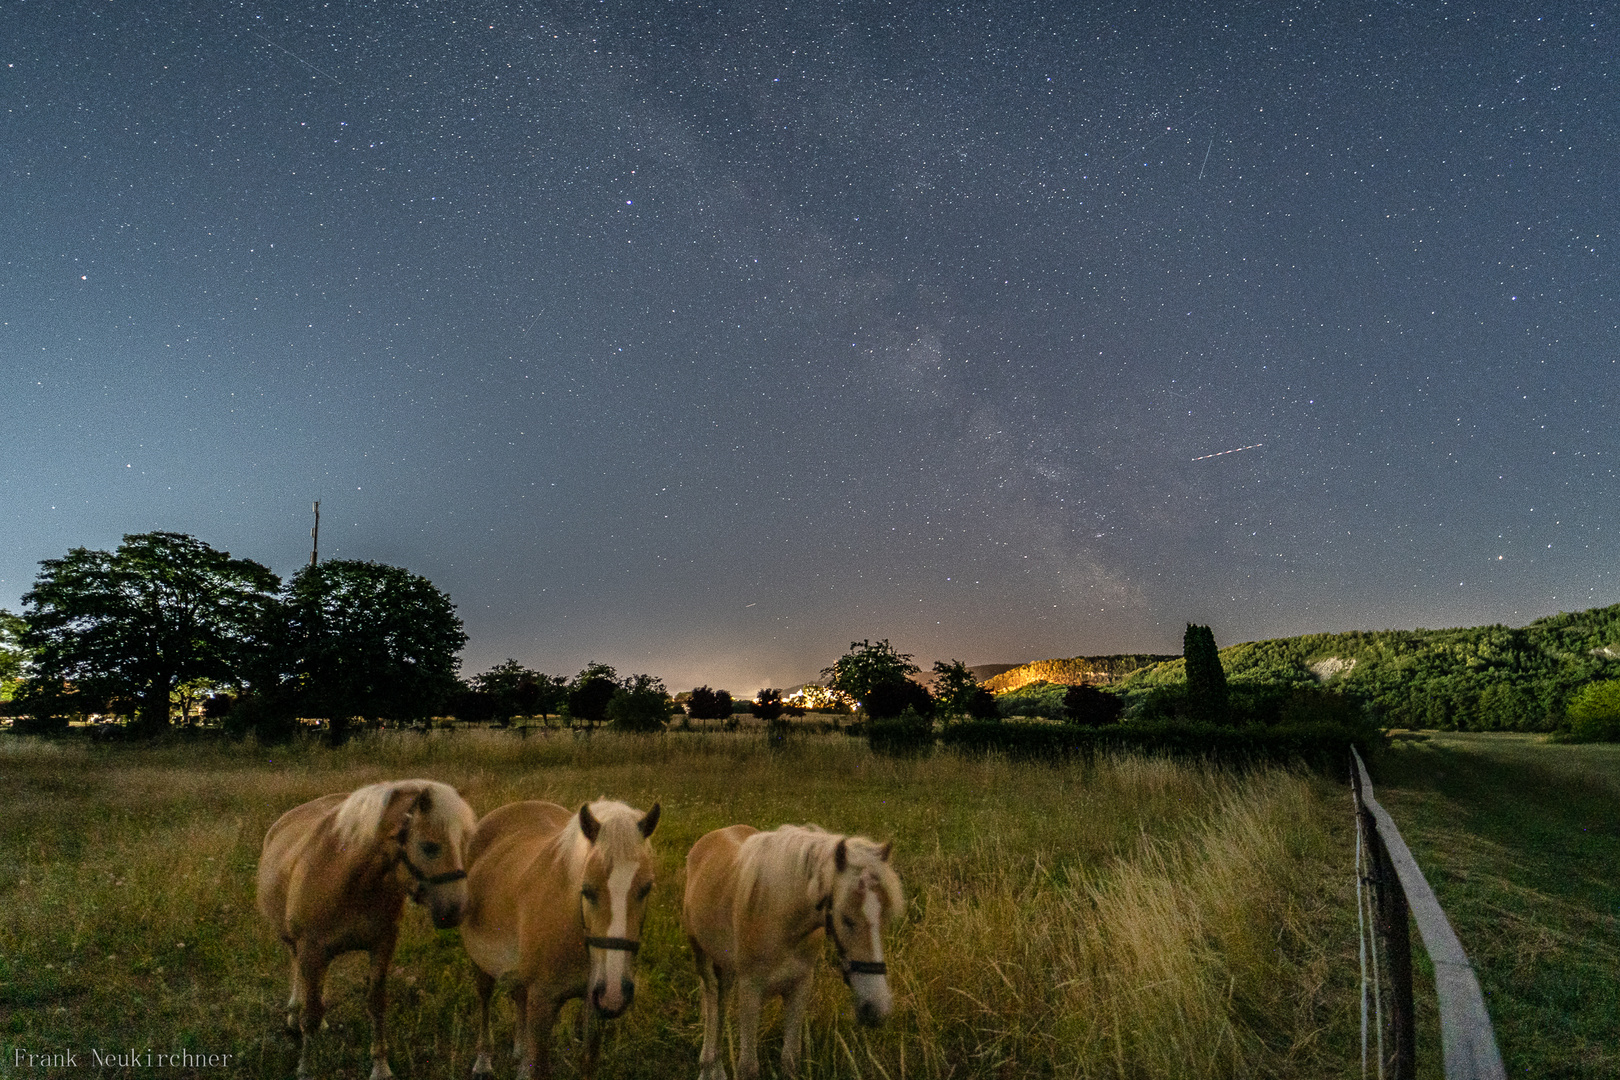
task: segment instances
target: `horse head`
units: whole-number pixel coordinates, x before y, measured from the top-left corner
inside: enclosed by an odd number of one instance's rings
[[[446,929],[458,926],[464,914],[467,901],[465,847],[476,821],[471,810],[453,790],[443,785],[423,788],[410,805],[395,836],[398,862],[411,877],[410,895],[412,900],[428,909],[436,928]]]
[[[860,837],[841,837],[834,851],[834,875],[832,890],[820,902],[825,912],[825,931],[836,947],[842,976],[854,995],[858,1021],[869,1026],[881,1025],[893,1010],[893,997],[888,982],[881,931],[885,923],[898,918],[903,904],[899,878],[889,864],[892,844],[879,845]]]
[[[658,822],[661,807],[657,803],[644,815],[621,803],[598,803],[594,812],[590,803],[581,806],[578,816],[579,831],[588,844],[580,886],[581,915],[589,961],[587,1000],[597,1013],[607,1019],[621,1015],[632,1003],[635,987],[634,957],[639,950],[648,897],[654,882],[654,859],[648,840]]]

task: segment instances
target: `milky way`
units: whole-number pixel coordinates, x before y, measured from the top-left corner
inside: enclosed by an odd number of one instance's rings
[[[1186,621],[1211,624],[1220,643],[1318,630],[1508,622],[1618,601],[1616,445],[1617,34],[1606,10],[1518,5],[1182,5],[686,4],[154,5],[9,1],[1,15],[0,355],[6,389],[0,604],[16,610],[42,559],[150,529],[178,529],[289,574],[308,558],[309,503],[322,500],[322,555],[400,563],[448,590],[468,624],[467,671],[510,657],[564,674],[591,661],[744,691],[808,679],[857,638],[885,637],[919,658],[987,663],[1116,651],[1177,651]]]

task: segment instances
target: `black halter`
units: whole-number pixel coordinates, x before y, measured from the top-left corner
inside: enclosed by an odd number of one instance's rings
[[[825,910],[825,934],[834,942],[843,979],[848,986],[852,974],[886,975],[886,963],[882,961],[851,960],[844,945],[835,928],[832,907],[832,898],[829,894],[817,906]]]
[[[410,858],[408,852],[409,831],[412,819],[411,815],[407,815],[395,837],[398,847],[396,862],[404,865],[419,887],[413,891],[413,898],[419,901],[422,891],[429,887],[464,879],[468,876],[466,869],[456,869],[431,875],[419,868]]]
[[[633,956],[637,954],[641,946],[639,940],[618,937],[598,936],[585,935],[584,940],[587,948],[594,948],[607,951],[621,951],[629,953]],[[582,895],[580,904],[581,922],[582,930],[586,925],[584,906],[585,902]]]

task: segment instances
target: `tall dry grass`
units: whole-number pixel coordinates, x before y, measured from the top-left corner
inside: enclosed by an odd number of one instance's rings
[[[234,1076],[290,1076],[296,1054],[278,1031],[286,958],[253,909],[253,875],[263,831],[287,807],[382,778],[427,775],[456,784],[480,813],[517,798],[544,798],[571,805],[602,795],[665,808],[658,834],[659,880],[646,930],[636,1007],[610,1027],[601,1076],[689,1077],[700,1041],[696,978],[677,922],[685,851],[700,834],[725,824],[807,822],[893,841],[909,904],[889,946],[897,1013],[881,1031],[858,1030],[837,975],[822,972],[808,1023],[805,1077],[1320,1077],[1352,1072],[1354,941],[1348,815],[1338,785],[1281,770],[1235,773],[1130,756],[1059,768],[944,755],[900,760],[872,756],[861,742],[836,735],[798,739],[773,750],[758,736],[672,734],[653,738],[465,732],[364,738],[343,749],[175,746],[96,749],[14,739],[0,741],[0,773],[8,796],[0,813],[0,1052],[104,1046],[232,1052]],[[463,1077],[470,1067],[476,999],[455,932],[438,932],[415,910],[408,913],[391,985],[392,1065],[402,1077]],[[318,1063],[323,1075],[360,1076],[365,1066],[364,961],[357,955],[335,965],[327,990],[332,1022]],[[767,1014],[767,1053],[781,1034],[775,1010]],[[557,1064],[569,1076],[576,1057],[566,1038]]]

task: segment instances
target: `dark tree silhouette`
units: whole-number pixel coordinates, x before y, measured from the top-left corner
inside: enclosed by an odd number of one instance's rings
[[[1063,704],[1064,720],[1069,723],[1089,727],[1100,727],[1119,722],[1124,703],[1116,696],[1089,685],[1071,685],[1064,694]]]
[[[1197,718],[1219,723],[1227,722],[1229,714],[1228,688],[1213,634],[1209,626],[1189,623],[1184,634],[1184,654],[1187,678],[1188,709]]]
[[[151,734],[169,727],[172,693],[184,682],[203,678],[221,684],[241,683],[248,656],[263,650],[279,580],[268,568],[247,559],[236,559],[189,535],[167,532],[126,535],[113,553],[76,547],[61,559],[44,560],[33,588],[25,596],[21,647],[31,655],[33,683],[44,691],[39,712],[49,710],[43,698],[70,688],[86,701],[122,698],[135,702],[138,729]]]
[[[352,717],[416,721],[435,716],[457,690],[458,653],[468,640],[451,601],[426,578],[394,566],[366,561],[331,560],[301,569],[288,584],[283,604],[287,617],[282,645],[297,715],[328,718],[332,742],[344,741]]]

